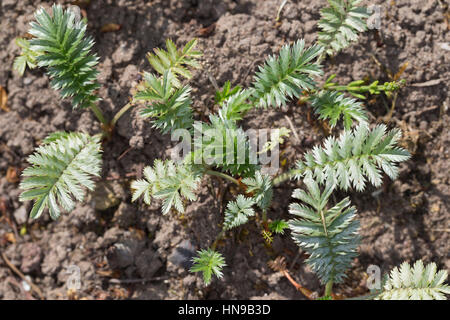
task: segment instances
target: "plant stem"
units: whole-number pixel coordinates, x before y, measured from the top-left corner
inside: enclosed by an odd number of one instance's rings
[[[121,118],[121,116],[127,112],[133,105],[132,103],[128,103],[124,106],[116,113],[111,122],[110,125],[112,128],[116,125],[117,121]]]
[[[220,239],[222,239],[225,233],[225,231],[223,228],[221,231],[216,237],[211,247],[211,250],[215,250]]]
[[[5,252],[0,252],[0,256],[1,256],[8,267],[10,267],[13,272],[20,276],[20,277],[23,281],[27,282],[33,291],[36,292],[41,300],[45,300],[45,298],[42,292],[38,286],[37,286],[26,277],[23,273],[19,271],[19,269],[12,264],[4,253]]]
[[[324,88],[326,90],[342,91],[346,91],[352,93],[362,93],[369,92],[372,88],[375,92],[380,91],[387,91],[384,85],[377,85],[376,87],[372,87],[368,85],[364,85],[352,87],[347,85],[325,85]]]
[[[211,175],[217,176],[225,179],[231,182],[232,182],[237,185],[240,186],[240,182],[236,179],[226,174],[212,170],[208,170],[204,173]]]
[[[303,172],[297,169],[293,169],[281,174],[273,179],[273,185],[276,186],[290,179],[297,174],[299,174]]]
[[[404,79],[399,81],[393,81],[388,83],[380,84],[375,85],[375,83],[369,84],[353,85],[349,84],[345,85],[341,85],[336,83],[328,83],[324,84],[322,88],[326,90],[345,91],[352,93],[362,93],[369,92],[377,94],[381,92],[385,92],[387,94],[398,91],[405,83]]]
[[[90,106],[92,110],[96,116],[99,121],[104,125],[107,126],[108,124],[108,122],[105,118],[102,112],[95,103],[92,103]]]
[[[333,281],[331,280],[326,283],[325,292],[325,296],[330,297],[332,294]]]
[[[320,65],[322,61],[326,58],[327,54],[326,49],[327,51],[328,46],[324,47],[324,48],[321,54],[317,59],[315,63]]]
[[[310,300],[314,300],[312,297],[312,292],[298,283],[292,278],[287,270],[281,270],[282,273],[295,288],[299,291],[306,297]]]
[[[263,210],[262,212],[262,216],[264,227],[267,227],[267,214],[266,210]]]

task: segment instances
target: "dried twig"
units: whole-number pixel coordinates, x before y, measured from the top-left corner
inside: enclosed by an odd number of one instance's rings
[[[208,69],[205,69],[206,75],[207,73],[208,78],[216,91],[220,91],[220,87],[218,86],[217,82],[211,73]]]
[[[284,0],[281,4],[277,12],[276,21],[279,21],[280,19],[281,12],[288,1],[289,0]]]
[[[165,276],[161,276],[161,277],[148,278],[138,279],[109,279],[108,282],[112,284],[127,284],[138,283],[153,282],[166,280],[170,277]]]
[[[12,264],[3,252],[1,252],[1,255],[7,266],[23,280],[28,283],[33,291],[38,295],[41,300],[45,300],[44,296],[42,292],[39,287],[38,287],[21,272],[17,269],[17,267]]]
[[[252,72],[253,70],[255,65],[265,60],[261,58],[259,58],[252,61],[252,62],[247,69],[247,70],[244,76],[242,77],[241,78],[240,84],[243,85],[245,82],[251,71]]]
[[[288,271],[286,267],[286,262],[284,257],[278,256],[275,260],[271,261],[268,263],[270,268],[276,271],[277,271],[281,272],[296,289],[301,292],[304,296],[310,300],[314,300],[313,296],[312,298],[313,293],[312,291],[304,287],[295,281],[291,276]]]
[[[435,79],[420,83],[414,83],[409,86],[413,87],[428,87],[437,85],[444,81],[446,81],[449,79]]]
[[[431,111],[437,109],[439,109],[439,106],[435,105],[429,107],[419,110],[420,111],[416,111],[414,110],[409,112],[405,114],[404,113],[404,118],[405,118],[409,117],[413,115],[418,116],[426,112]]]
[[[124,151],[117,159],[117,161],[120,161],[127,153],[133,149],[133,147],[130,147]]]
[[[435,228],[437,229],[432,229],[433,231],[444,232],[450,232],[450,228],[440,229],[442,228]]]
[[[107,177],[103,180],[111,181],[118,180],[125,180],[129,178],[138,176],[139,175],[135,172],[129,172],[131,173],[126,173],[124,177],[122,177],[118,175],[110,176],[111,177]]]
[[[296,129],[293,124],[290,118],[286,115],[284,116],[288,123],[292,131],[297,142],[300,143],[301,141],[296,131]]]

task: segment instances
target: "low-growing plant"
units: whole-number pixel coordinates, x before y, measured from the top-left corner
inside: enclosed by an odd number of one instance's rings
[[[29,40],[17,39],[23,53],[15,61],[14,68],[22,74],[27,67],[44,67],[51,80],[52,87],[60,91],[62,98],[72,98],[73,108],[90,108],[101,123],[103,132],[92,137],[85,133],[55,133],[46,138],[28,159],[31,166],[23,172],[21,201],[35,200],[30,216],[37,219],[47,207],[52,218],[57,219],[62,209],[70,213],[76,201],[83,201],[85,188],[92,190],[101,171],[101,139],[109,137],[118,119],[133,106],[144,105],[139,114],[165,135],[180,130],[195,138],[182,141],[189,149],[181,160],[154,160],[153,165],[143,168],[143,178],[131,182],[132,202],[141,199],[149,205],[153,198],[162,200],[162,215],[173,211],[184,213],[186,202],[196,200],[196,191],[205,175],[218,177],[236,185],[237,195],[226,204],[221,231],[209,248],[199,250],[193,261],[192,272],[201,272],[207,285],[214,276],[221,278],[225,260],[217,248],[218,242],[231,230],[246,223],[253,217],[260,222],[262,236],[269,245],[275,233],[284,234],[289,228],[293,239],[309,256],[306,262],[325,285],[324,300],[332,296],[332,285],[342,282],[356,255],[360,239],[357,212],[348,197],[332,205],[330,199],[336,189],[364,191],[368,184],[378,187],[383,183],[383,173],[394,180],[398,175],[398,164],[410,158],[410,153],[397,145],[402,136],[398,128],[388,131],[385,125],[370,127],[363,101],[367,94],[391,94],[403,85],[402,81],[379,84],[377,80],[369,84],[360,79],[344,85],[333,82],[335,74],[319,85],[318,80],[323,74],[321,62],[347,47],[358,38],[358,33],[367,30],[368,9],[358,6],[359,0],[328,0],[329,7],[322,9],[318,42],[308,48],[303,39],[283,46],[279,53],[271,56],[259,67],[249,88],[233,87],[229,81],[214,95],[218,111],[210,114],[206,121],[198,121],[196,112],[192,107],[191,88],[187,82],[193,77],[192,70],[203,67],[198,60],[202,53],[196,50],[197,39],[192,40],[179,50],[171,40],[166,41],[166,50],[157,48],[146,56],[155,73],[143,71],[143,81],[139,83],[131,100],[108,122],[98,106],[97,56],[91,52],[94,42],[86,33],[86,23],[73,12],[54,4],[51,15],[43,9],[37,10],[29,32],[33,37]],[[320,120],[326,121],[334,131],[343,126],[338,138],[331,136],[298,159],[294,168],[276,175],[265,172],[263,164],[255,160],[256,152],[249,136],[238,123],[252,110],[290,106],[292,101],[309,104]],[[406,264],[393,270],[382,291],[372,296],[381,299],[445,298],[450,291],[444,283],[446,272],[437,273],[435,264],[424,267],[422,262],[417,262],[412,269]],[[303,203],[293,202],[289,208],[292,220],[272,220],[268,216],[273,198],[273,188],[292,178],[303,183],[304,187],[296,189],[291,196]],[[279,132],[264,144],[260,153],[276,153],[279,144],[291,131],[280,127]]]
[[[450,294],[450,287],[444,283],[448,276],[447,271],[443,270],[437,271],[437,267],[435,263],[431,263],[425,266],[421,260],[417,260],[412,267],[406,261],[398,268],[393,268],[390,274],[386,275],[382,289],[375,293],[375,299],[380,300],[446,300],[445,294]]]

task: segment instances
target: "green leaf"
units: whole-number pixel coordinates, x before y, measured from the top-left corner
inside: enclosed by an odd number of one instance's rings
[[[247,111],[253,107],[247,102],[250,97],[251,93],[249,90],[243,90],[239,89],[234,93],[228,96],[220,103],[221,107],[218,113],[220,117],[227,120],[236,121],[242,120]]]
[[[242,90],[242,88],[238,85],[234,87],[231,90],[231,81],[226,81],[222,89],[222,90],[217,91],[215,97],[215,103],[219,105],[220,105],[226,100],[230,97]]]
[[[285,230],[289,228],[289,225],[287,221],[280,219],[279,220],[275,220],[270,223],[269,226],[270,231],[271,231],[278,234],[284,234]]]
[[[344,122],[344,127],[349,130],[355,120],[359,123],[364,123],[368,121],[367,115],[362,104],[354,99],[348,98],[342,93],[335,91],[322,91],[309,98],[316,113],[319,114],[319,119],[328,119],[331,127],[335,127],[338,121],[342,118]]]
[[[202,123],[198,122],[194,124],[194,149],[190,157],[194,164],[217,167],[234,175],[239,175],[243,177],[253,176],[255,172],[259,167],[255,161],[251,161],[250,142],[248,137],[242,128],[238,127],[234,121],[226,119],[223,112],[219,111],[219,115],[209,115],[210,124]]]
[[[322,75],[322,71],[317,63],[310,62],[322,53],[322,48],[316,45],[306,49],[304,40],[299,40],[292,45],[285,45],[280,51],[279,56],[270,56],[256,74],[253,85],[254,87],[252,96],[252,100],[256,106],[265,108],[274,106],[278,107],[286,105],[287,101],[293,98],[297,98],[301,95],[303,90],[309,90],[315,88],[315,83],[311,77],[312,76]]]
[[[374,298],[377,300],[447,300],[446,295],[450,294],[450,287],[444,283],[448,276],[447,271],[443,270],[436,272],[437,268],[435,263],[430,263],[425,267],[422,261],[418,260],[414,264],[412,268],[406,261],[401,265],[399,270],[396,266],[387,278],[380,293]]]
[[[206,250],[201,250],[197,251],[197,257],[193,258],[193,262],[194,264],[190,270],[192,272],[202,272],[204,281],[206,285],[209,285],[211,281],[213,275],[221,279],[223,275],[222,270],[226,265],[225,260],[221,254],[211,249]]]
[[[228,230],[239,226],[246,223],[248,221],[248,217],[253,216],[255,213],[252,207],[255,203],[252,198],[247,198],[242,195],[238,195],[235,201],[231,201],[227,204],[227,208],[225,212],[224,230]]]
[[[134,96],[134,101],[143,101],[149,104],[141,111],[141,115],[146,118],[151,118],[154,127],[162,131],[164,134],[177,129],[192,129],[193,117],[191,105],[192,103],[190,96],[191,89],[188,85],[178,89],[173,86],[173,76],[172,71],[168,70],[164,73],[162,78],[157,78],[152,74],[144,72],[144,81],[142,89],[137,92]]]
[[[101,148],[99,135],[92,137],[83,133],[73,133],[59,132],[51,135],[44,140],[42,144],[27,160],[31,165],[23,171],[20,186],[23,191],[19,198],[20,201],[36,200],[29,216],[34,219],[39,217],[47,206],[52,219],[56,219],[60,216],[61,208],[69,213],[75,206],[75,200],[83,202],[84,196],[83,187],[92,191],[96,187],[92,177],[100,176],[101,166]]]
[[[340,188],[346,190],[351,187],[355,187],[357,191],[361,191],[365,189],[367,180],[376,187],[380,186],[382,182],[381,173],[383,171],[392,179],[396,178],[398,174],[397,164],[410,158],[409,152],[395,145],[401,137],[401,132],[396,129],[386,132],[387,129],[385,125],[378,125],[373,130],[369,130],[366,123],[360,123],[353,131],[345,130],[338,139],[331,137],[327,138],[322,147],[315,147],[304,155],[304,160],[298,160],[296,167],[293,171],[298,179],[304,176],[311,176],[321,183],[323,183],[328,179],[334,179]]]
[[[36,52],[30,49],[30,42],[23,38],[16,38],[15,41],[17,45],[21,48],[21,55],[15,58],[13,65],[13,69],[17,71],[21,75],[23,75],[27,66],[31,69],[36,68],[36,57],[40,55],[40,52]]]
[[[346,271],[351,265],[352,260],[357,256],[357,249],[360,239],[358,235],[359,223],[355,218],[356,214],[356,208],[350,207],[350,200],[346,198],[329,209],[326,208],[329,198],[335,187],[333,180],[329,179],[323,191],[321,191],[317,182],[309,177],[304,179],[308,191],[297,189],[293,192],[293,197],[306,203],[310,206],[306,206],[298,203],[291,203],[289,207],[289,212],[298,218],[289,221],[289,226],[291,230],[293,240],[304,250],[310,255],[306,262],[319,277],[324,284],[330,281],[338,284],[344,280]]]
[[[148,166],[143,169],[144,179],[135,180],[131,183],[132,195],[132,201],[135,201],[142,196],[144,201],[149,206],[153,197],[163,200],[162,214],[167,214],[173,206],[179,212],[184,213],[183,198],[192,201],[197,199],[194,193],[197,188],[200,181],[200,173],[192,168],[191,166],[185,163],[176,164],[169,160],[163,161],[156,159],[153,167]]]
[[[69,9],[64,11],[60,5],[52,5],[52,12],[53,16],[51,16],[42,8],[35,13],[36,22],[31,22],[31,28],[29,33],[34,36],[29,42],[31,50],[36,57],[37,66],[47,68],[47,73],[51,79],[51,86],[56,90],[60,90],[62,98],[71,97],[74,108],[86,108],[100,98],[93,92],[99,88],[97,80],[98,71],[95,68],[98,63],[98,57],[90,52],[94,44],[93,38],[85,36],[87,26],[84,20],[77,21],[76,14]],[[19,60],[18,67],[23,67]]]
[[[272,185],[272,181],[269,175],[262,174],[260,171],[257,171],[253,177],[244,178],[242,181],[247,187],[246,194],[253,194],[252,198],[257,205],[263,210],[267,210],[270,205],[272,201],[273,193]]]
[[[154,49],[154,54],[150,53],[147,54],[147,59],[157,73],[163,75],[169,70],[173,75],[171,82],[172,86],[176,88],[181,88],[181,83],[179,77],[182,77],[188,80],[192,78],[192,74],[188,68],[189,67],[200,70],[201,66],[196,59],[203,55],[198,51],[194,50],[197,44],[197,39],[190,40],[183,49],[178,49],[171,39],[166,39],[166,45],[167,51],[159,48]]]
[[[358,33],[367,30],[366,19],[370,16],[366,8],[356,6],[361,0],[328,0],[330,7],[324,8],[321,11],[321,19],[318,24],[319,28],[322,30],[319,34],[318,39],[318,43],[324,47],[328,55],[333,55],[342,50],[358,39]]]

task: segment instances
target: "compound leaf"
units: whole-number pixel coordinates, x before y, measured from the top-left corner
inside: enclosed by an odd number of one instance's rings
[[[99,135],[92,137],[84,133],[75,133],[57,132],[46,138],[43,142],[27,160],[32,165],[23,171],[20,188],[24,190],[20,196],[20,201],[35,200],[30,216],[35,219],[41,215],[44,209],[48,206],[50,215],[54,220],[60,216],[61,211],[60,207],[69,212],[75,207],[75,200],[83,202],[84,196],[83,187],[92,191],[96,187],[92,177],[99,176],[101,169],[101,148]]]

